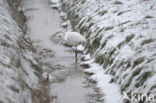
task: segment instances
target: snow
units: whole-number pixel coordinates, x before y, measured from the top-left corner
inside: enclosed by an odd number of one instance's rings
[[[50,3],[53,4],[49,6],[52,6],[50,7],[56,9],[54,8],[58,9],[60,6],[59,0],[50,0]]]
[[[85,59],[83,60],[87,62],[89,59],[90,61],[91,56],[90,58],[90,53],[86,55],[84,55],[81,57]],[[83,61],[83,63],[84,63],[84,62]]]
[[[60,12],[60,16],[63,20],[67,20],[68,18],[66,13],[62,11]]]
[[[117,56],[119,56],[118,59],[127,59],[133,57],[133,56],[135,52],[127,45],[123,47],[120,51],[120,55]]]
[[[69,20],[64,22],[60,25],[63,27],[68,27],[66,26],[70,25],[70,21]]]
[[[54,78],[53,75],[47,72],[44,72],[42,75],[43,79],[46,80],[48,79],[48,82],[51,82],[55,80],[55,76]]]
[[[110,81],[112,77],[111,75],[105,74],[105,72],[103,68],[98,64],[94,62],[95,61],[91,59],[91,60],[83,62],[81,63],[87,64],[91,67],[89,68],[84,70],[84,72],[91,74],[94,74],[90,76],[89,79],[91,79],[91,80],[96,82],[97,84],[97,86],[100,90],[104,96],[103,98],[105,103],[122,103],[122,96],[120,92],[120,89],[118,85],[113,83],[110,83]]]

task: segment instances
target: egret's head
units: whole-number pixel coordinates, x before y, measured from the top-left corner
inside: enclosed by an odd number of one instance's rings
[[[63,38],[65,34],[63,31],[59,31],[57,32],[51,36],[51,39],[55,37],[59,37],[60,39],[64,39]]]

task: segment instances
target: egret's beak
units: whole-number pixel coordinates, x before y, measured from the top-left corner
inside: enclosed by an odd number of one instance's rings
[[[49,38],[53,39],[56,35],[56,32],[55,34],[54,34]]]

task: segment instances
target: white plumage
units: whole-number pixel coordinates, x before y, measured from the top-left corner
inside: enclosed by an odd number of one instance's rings
[[[86,39],[80,34],[76,32],[66,32],[64,38],[63,37],[64,42],[72,46],[76,46],[82,44],[86,42]]]
[[[59,31],[57,32],[50,37],[52,38],[56,36],[58,36],[62,41],[63,42],[68,45],[73,46],[75,46],[76,47],[75,52],[75,59],[77,64],[77,46],[86,42],[86,40],[80,33],[76,32],[65,32]]]

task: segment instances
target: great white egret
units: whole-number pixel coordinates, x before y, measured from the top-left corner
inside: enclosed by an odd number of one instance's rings
[[[73,46],[75,46],[75,61],[77,64],[77,46],[86,42],[86,40],[80,33],[76,32],[67,32],[59,31],[57,32],[51,36],[51,39],[56,36],[58,36],[61,40],[63,42],[68,45]]]

